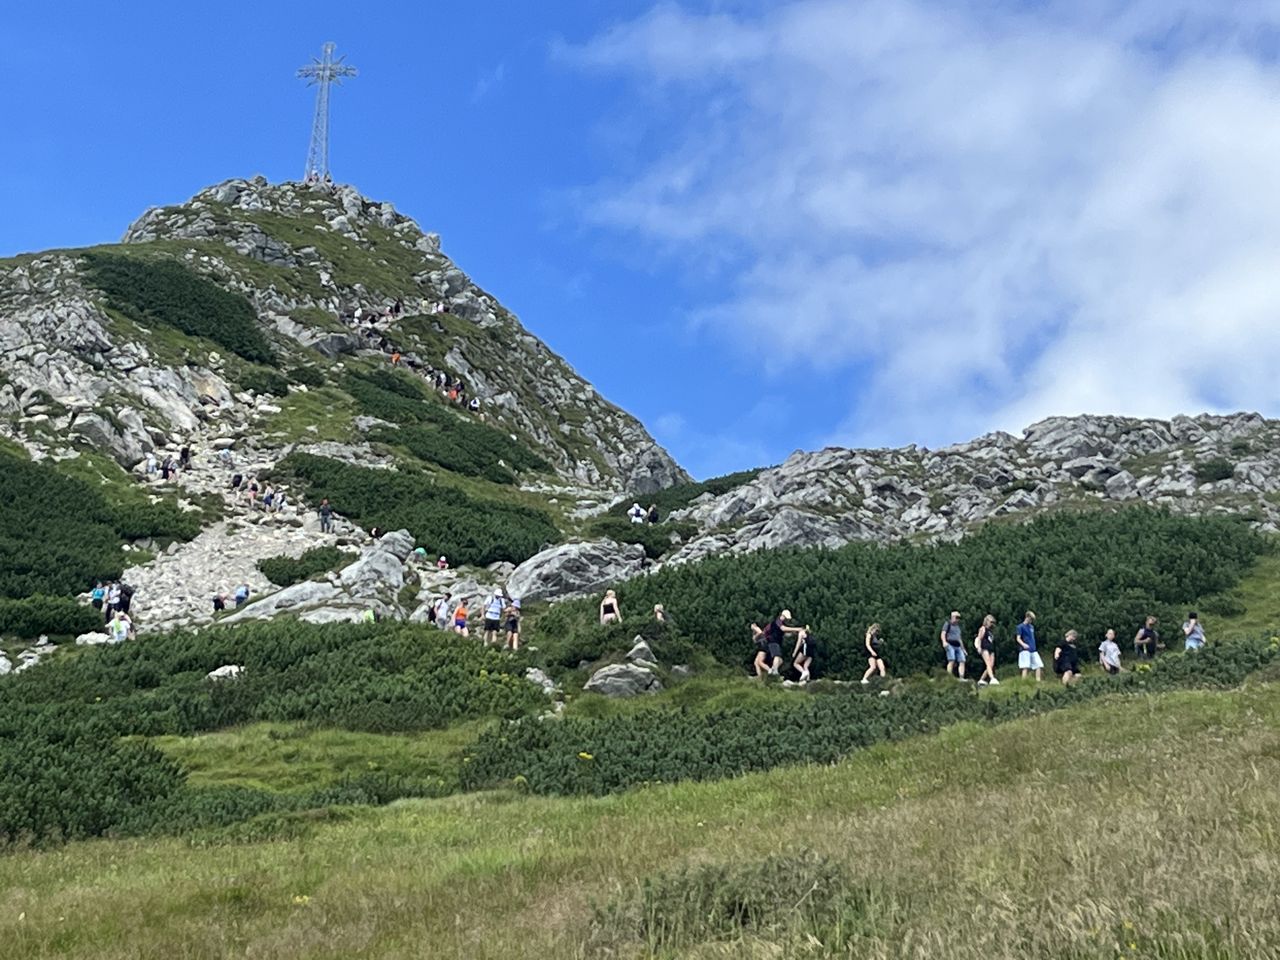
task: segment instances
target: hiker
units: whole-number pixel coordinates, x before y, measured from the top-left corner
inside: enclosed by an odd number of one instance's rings
[[[599,611],[599,621],[602,626],[614,622],[621,623],[620,607],[614,590],[608,589],[605,594],[600,604]]]
[[[446,556],[442,555],[438,559],[437,564],[437,568],[442,571],[447,570],[449,566]]]
[[[1139,629],[1134,638],[1134,651],[1136,656],[1141,659],[1154,659],[1160,644],[1156,625],[1158,621],[1155,616],[1147,616],[1143,627]]]
[[[1078,652],[1075,645],[1078,637],[1077,630],[1068,630],[1065,635],[1063,641],[1056,646],[1053,655],[1055,672],[1061,676],[1064,685],[1069,685],[1079,674]]]
[[[659,514],[656,504],[651,504],[647,512],[647,522],[651,525],[655,525],[659,523]]]
[[[215,613],[225,611],[227,598],[225,592],[218,592],[213,595],[212,600],[212,608]]]
[[[484,645],[488,646],[496,642],[501,628],[501,621],[505,603],[505,596],[501,590],[495,590],[486,605],[484,613]]]
[[[161,464],[161,480],[167,482],[173,469],[173,460],[171,455],[166,454]]]
[[[332,519],[333,513],[333,509],[326,497],[321,502],[318,511],[320,523],[320,529],[322,533],[332,533],[333,527]]]
[[[521,600],[517,598],[508,598],[508,603],[505,611],[506,617],[506,649],[514,652],[519,649],[520,641]]]
[[[882,679],[886,677],[886,665],[882,654],[883,642],[881,635],[881,624],[873,623],[868,627],[864,639],[864,646],[867,657],[868,666],[860,682],[864,685],[868,685],[873,675],[878,673]]]
[[[468,621],[469,612],[466,606],[466,597],[460,599],[458,604],[453,613],[453,618],[454,632],[465,637],[469,636]]]
[[[232,453],[230,449],[225,447],[218,452],[218,459],[221,465],[229,469],[232,464]]]
[[[241,583],[236,589],[233,596],[235,607],[238,609],[246,603],[250,595],[250,586],[246,583]]]
[[[262,503],[262,509],[268,513],[274,512],[275,502],[275,491],[273,486],[268,484],[263,492]]]
[[[647,515],[645,510],[640,506],[638,502],[634,502],[632,507],[628,510],[627,515],[633,524],[640,524],[644,523]]]
[[[1042,678],[1043,662],[1036,649],[1036,641],[1034,623],[1036,618],[1034,612],[1027,611],[1023,621],[1017,629],[1016,639],[1020,649],[1018,663],[1022,678],[1026,678],[1031,670],[1035,671],[1036,682],[1040,682]]]
[[[452,596],[450,592],[446,592],[441,599],[434,604],[428,618],[430,622],[434,623],[438,629],[445,630],[449,629],[450,624],[449,620],[450,608],[450,603]]]
[[[115,607],[118,610],[126,614],[130,613],[131,601],[134,592],[134,588],[125,582],[120,582],[118,585],[119,592]]]
[[[749,626],[752,634],[752,638],[756,648],[756,652],[752,662],[758,679],[762,679],[768,674],[774,672],[772,663],[768,655],[768,639],[766,633],[753,621]]]
[[[154,452],[147,453],[145,464],[145,472],[149,480],[156,473],[157,472],[157,462]]]
[[[1109,674],[1114,675],[1119,673],[1121,669],[1121,654],[1119,646],[1115,641],[1116,633],[1114,629],[1107,629],[1105,637],[1099,649],[1099,665]]]
[[[259,489],[259,485],[255,479],[251,479],[246,490],[246,497],[250,509],[256,508],[256,499]]]
[[[669,624],[669,620],[663,604],[659,603],[654,605],[653,612],[655,622],[662,624]]]
[[[108,625],[108,632],[112,643],[121,643],[134,635],[133,625],[127,613],[118,609],[113,615]]]
[[[287,494],[281,489],[277,494],[275,506],[275,512],[282,513],[288,505]]]
[[[397,349],[391,355],[390,361],[392,366],[399,366],[401,358],[401,355]]]
[[[810,668],[812,664],[815,645],[808,628],[804,628],[798,632],[793,650],[793,665],[799,674],[799,683],[803,684],[808,682],[810,678]]]
[[[783,661],[782,646],[786,633],[798,633],[809,630],[807,626],[803,628],[789,625],[792,615],[790,610],[784,609],[765,629],[766,650],[770,664],[770,673],[777,676]]]
[[[106,589],[101,581],[97,581],[90,594],[91,600],[91,606],[97,611],[101,612],[106,594]]]
[[[1188,613],[1188,618],[1182,628],[1185,638],[1185,651],[1194,651],[1202,649],[1206,642],[1204,630],[1198,619],[1197,613],[1193,611]]]
[[[231,490],[238,491],[241,486],[243,479],[242,474],[236,472],[231,478],[229,486]]]
[[[180,448],[179,461],[181,469],[185,471],[190,469],[191,465],[191,450],[188,444]]]
[[[946,669],[949,674],[957,675],[957,679],[965,681],[966,657],[960,624],[960,612],[952,611],[948,620],[942,626],[940,637],[946,658]]]
[[[984,671],[978,681],[980,687],[988,684],[999,685],[999,681],[994,673],[995,655],[994,651],[995,645],[995,617],[989,613],[984,619],[974,640],[974,647],[981,657],[984,665]]]
[[[113,581],[107,588],[107,597],[105,607],[105,611],[108,616],[114,611],[118,609],[121,597],[121,587],[119,581]]]
[[[468,404],[468,410],[473,413],[477,413],[480,411],[481,405],[479,398],[473,397]]]

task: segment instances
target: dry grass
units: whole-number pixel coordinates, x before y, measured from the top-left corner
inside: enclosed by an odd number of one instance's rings
[[[584,957],[588,956],[956,958],[1280,957],[1280,916],[1274,897],[1280,876],[1280,688],[1257,686],[1237,693],[1189,693],[1102,702],[993,728],[953,727],[935,736],[869,750],[833,767],[790,768],[725,782],[653,788],[600,799],[545,799],[493,793],[356,811],[348,822],[321,826],[307,839],[197,848],[178,841],[85,842],[49,852],[18,852],[0,859],[0,940],[5,958],[410,958]],[[777,921],[716,944],[693,922],[666,945],[619,940],[592,926],[592,903],[640,898],[641,880],[692,863],[745,862],[795,850],[813,850],[841,864],[872,906],[816,928],[792,921],[786,907],[797,894],[779,889]]]

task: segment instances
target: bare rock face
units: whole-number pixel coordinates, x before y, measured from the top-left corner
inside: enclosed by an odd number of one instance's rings
[[[591,594],[636,575],[643,570],[645,561],[644,549],[638,545],[618,544],[611,539],[558,545],[543,551],[518,566],[507,580],[508,594],[526,601],[544,599],[561,599]]]
[[[584,686],[584,690],[613,698],[624,698],[659,692],[664,688],[655,672],[647,667],[633,663],[608,665],[595,671]]]

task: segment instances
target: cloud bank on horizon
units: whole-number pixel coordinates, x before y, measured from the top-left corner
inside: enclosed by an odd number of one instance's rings
[[[1075,2],[950,4],[928,0],[796,0],[783,4],[717,3],[708,8],[668,3],[559,53],[579,66],[631,83],[647,108],[657,147],[634,176],[594,185],[583,197],[592,224],[633,234],[718,277],[725,295],[700,307],[694,320],[709,334],[757,355],[768,372],[848,371],[848,396],[822,399],[849,408],[831,443],[950,442],[994,428],[1018,429],[1043,416],[1089,412],[1152,416],[1245,408],[1280,413],[1280,93],[1280,2]]]

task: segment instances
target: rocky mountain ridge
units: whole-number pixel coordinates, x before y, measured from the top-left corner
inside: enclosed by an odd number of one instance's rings
[[[459,378],[484,406],[486,420],[520,438],[551,464],[557,484],[572,492],[618,493],[659,489],[688,477],[637,421],[606,400],[441,253],[439,236],[422,232],[414,221],[346,186],[270,185],[261,177],[217,184],[181,205],[151,209],[128,228],[120,245],[93,249],[123,256],[174,260],[252,303],[260,326],[285,359],[337,368],[354,358],[381,360],[394,348],[406,362]],[[243,365],[213,344],[118,315],[85,278],[82,251],[58,251],[0,261],[0,431],[22,443],[34,456],[60,455],[77,435],[131,469],[149,452],[200,439],[251,436],[282,447],[308,437],[281,435],[271,417],[280,413],[280,401],[238,383]],[[369,423],[350,418],[342,440],[358,444]]]

